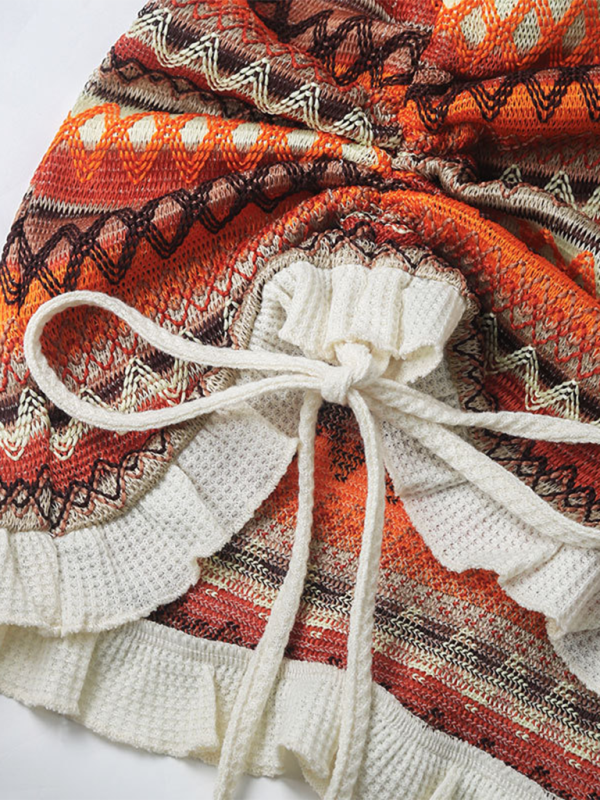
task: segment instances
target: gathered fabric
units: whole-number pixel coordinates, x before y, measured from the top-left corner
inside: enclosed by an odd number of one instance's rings
[[[298,431],[298,510],[291,560],[263,635],[248,664],[237,695],[224,740],[215,797],[219,800],[230,798],[244,769],[257,727],[275,684],[303,591],[312,533],[314,493],[314,445],[318,411],[323,401],[348,406],[356,418],[364,446],[368,490],[347,647],[347,660],[339,719],[339,735],[334,770],[325,796],[327,800],[345,800],[352,796],[364,752],[369,727],[372,691],[371,672],[374,613],[384,524],[385,458],[380,426],[385,422],[412,436],[461,475],[536,530],[558,542],[594,549],[600,548],[599,534],[561,515],[524,484],[468,441],[463,429],[474,427],[541,441],[600,444],[600,428],[574,420],[524,412],[469,412],[454,408],[410,384],[435,368],[438,361],[429,359],[422,368],[403,370],[415,352],[420,359],[422,347],[410,353],[390,344],[380,332],[377,343],[353,329],[353,311],[365,296],[385,298],[380,283],[397,279],[397,270],[357,272],[355,265],[344,265],[338,276],[346,298],[337,302],[334,290],[325,326],[332,334],[325,345],[311,348],[318,357],[209,346],[171,333],[120,300],[99,292],[79,291],[66,293],[44,303],[31,318],[24,337],[24,352],[31,375],[50,402],[81,423],[120,433],[158,429],[245,404],[264,396],[293,390],[303,394]],[[69,390],[50,366],[42,350],[42,334],[47,323],[58,314],[78,306],[92,306],[113,313],[154,348],[177,359],[200,365],[271,373],[266,377],[233,385],[203,397],[168,407],[126,413],[93,403]],[[353,276],[361,283],[362,293],[347,291]],[[389,306],[392,317],[400,315],[402,304]],[[442,353],[446,331],[435,349]]]

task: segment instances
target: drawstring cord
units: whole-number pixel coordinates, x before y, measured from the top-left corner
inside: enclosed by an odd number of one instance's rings
[[[346,343],[336,348],[339,366],[302,356],[207,346],[170,333],[126,304],[102,293],[75,291],[49,300],[34,313],[24,335],[24,352],[32,377],[49,400],[70,416],[92,426],[118,432],[162,428],[263,396],[292,389],[304,392],[298,435],[299,498],[295,537],[288,571],[271,611],[267,625],[241,682],[223,742],[215,800],[229,800],[245,768],[256,731],[275,683],[299,606],[306,575],[312,531],[314,494],[314,443],[318,410],[323,400],[349,406],[355,415],[364,445],[368,487],[363,531],[347,646],[347,665],[343,682],[338,749],[325,800],[348,800],[352,796],[362,762],[370,720],[372,682],[371,671],[374,616],[385,507],[385,467],[380,425],[383,420],[412,436],[467,479],[540,532],[564,543],[593,548],[600,547],[598,533],[562,516],[513,475],[448,428],[472,426],[539,440],[600,444],[600,430],[592,425],[565,419],[522,412],[467,412],[453,408],[407,385],[382,377],[389,360],[373,354],[364,344]],[[44,326],[59,312],[81,305],[97,307],[111,312],[154,347],[178,359],[215,367],[257,370],[279,374],[220,390],[214,394],[162,409],[125,413],[96,405],[70,392],[50,366],[40,348]]]
[[[385,498],[385,470],[380,432],[367,403],[358,390],[352,390],[349,396],[349,405],[356,417],[363,440],[367,473],[367,494],[363,534],[357,572],[354,597],[350,614],[350,623],[347,647],[347,666],[342,690],[341,717],[337,757],[332,777],[325,796],[326,800],[351,798],[362,762],[370,721],[372,682],[372,646],[376,595],[384,522]]]
[[[299,606],[306,575],[311,537],[314,494],[314,444],[318,411],[321,404],[321,396],[314,392],[307,392],[300,414],[298,462],[299,490],[297,521],[290,563],[282,586],[274,602],[265,631],[245,672],[239,689],[226,732],[221,753],[220,766],[214,798],[227,798],[231,796],[238,780],[242,775],[257,723],[261,718],[278,673]]]

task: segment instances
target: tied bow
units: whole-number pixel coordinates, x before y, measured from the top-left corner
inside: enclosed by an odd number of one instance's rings
[[[352,796],[362,760],[370,722],[372,639],[385,507],[385,472],[381,425],[384,421],[413,437],[460,474],[533,528],[559,541],[582,547],[600,548],[598,533],[562,516],[514,476],[451,429],[470,426],[533,439],[579,443],[600,443],[600,429],[574,420],[520,412],[473,413],[456,409],[408,385],[405,381],[386,376],[391,358],[361,342],[341,342],[335,346],[335,364],[307,356],[207,346],[170,333],[118,299],[94,292],[76,291],[49,300],[36,311],[29,323],[24,338],[24,352],[32,376],[49,400],[73,418],[93,426],[117,432],[162,428],[267,395],[293,389],[304,393],[298,432],[299,499],[295,535],[288,571],[272,608],[267,626],[241,681],[223,743],[215,796],[219,800],[230,798],[245,768],[256,730],[275,684],[300,601],[306,574],[312,530],[314,483],[314,444],[318,410],[323,400],[349,406],[357,420],[364,446],[367,474],[367,497],[347,648],[347,666],[343,684],[337,756],[325,800],[345,800]],[[172,407],[128,413],[97,406],[73,394],[61,381],[42,354],[41,337],[45,325],[59,312],[78,306],[94,306],[111,312],[154,347],[180,360],[215,367],[264,371],[274,375],[231,387]]]

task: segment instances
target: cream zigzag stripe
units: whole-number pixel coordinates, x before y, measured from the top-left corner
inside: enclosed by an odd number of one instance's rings
[[[250,96],[258,109],[270,115],[289,115],[293,112],[300,112],[303,121],[308,127],[354,138],[364,144],[370,145],[373,141],[372,123],[362,109],[356,107],[341,120],[333,123],[326,123],[320,120],[320,86],[314,82],[308,83],[282,100],[269,97],[269,87],[271,64],[266,58],[248,64],[233,76],[219,72],[218,61],[220,41],[217,33],[207,33],[177,53],[167,44],[167,33],[172,20],[172,13],[166,9],[158,8],[137,19],[127,35],[131,37],[144,38],[149,34],[152,46],[161,64],[167,67],[193,66],[202,71],[210,88],[217,92],[243,92],[246,97]]]
[[[599,185],[590,196],[588,200],[582,210],[586,214],[592,218],[597,219],[600,215],[600,187]]]
[[[594,219],[600,215],[600,185],[596,188],[585,203],[579,207],[576,201],[570,179],[567,173],[560,170],[544,185],[543,189],[547,192],[566,204],[576,209],[580,207],[581,212]],[[515,185],[523,182],[521,170],[517,164],[513,164],[506,169],[498,179],[502,182]]]
[[[507,355],[501,354],[498,342],[498,324],[495,315],[489,314],[482,317],[482,328],[485,340],[486,368],[491,372],[514,372],[524,381],[526,392],[525,405],[528,410],[540,410],[549,409],[567,418],[579,419],[579,385],[574,381],[569,381],[546,390],[542,389],[539,380],[539,369],[537,353],[533,347],[527,346]],[[16,423],[10,426],[0,425],[0,447],[9,458],[16,461],[21,457],[28,443],[33,436],[49,432],[49,450],[60,460],[67,460],[72,456],[77,444],[90,427],[72,418],[66,427],[58,431],[51,425],[45,398],[27,386],[20,395]],[[138,358],[133,358],[126,367],[124,373],[123,389],[119,402],[114,408],[129,413],[139,408],[140,398],[149,401],[160,396],[173,405],[182,402],[190,383],[190,366],[188,362],[176,360],[170,377],[166,378],[158,374]],[[105,403],[91,391],[86,391],[84,396],[91,401],[106,407]]]
[[[578,210],[583,214],[596,221],[600,211],[600,187],[597,187],[584,205],[577,204],[568,174],[562,170],[555,173],[553,177],[546,183],[543,190],[574,210]],[[554,240],[566,261],[568,263],[583,250],[576,239],[558,230],[553,230]],[[500,179],[505,184],[517,186],[523,180],[521,171],[518,165],[514,164],[505,170]],[[592,254],[594,261],[594,272],[596,292],[600,296],[600,261],[596,250]],[[538,228],[543,227],[538,222],[531,223]]]
[[[20,396],[16,423],[10,426],[0,425],[0,447],[10,460],[18,460],[22,455],[28,443],[33,436],[49,432],[49,450],[60,460],[67,460],[72,456],[77,444],[85,433],[89,430],[89,426],[72,418],[66,427],[58,431],[52,425],[49,418],[46,399],[31,388],[26,388]],[[112,407],[125,412],[132,412],[138,408],[140,399],[149,400],[160,396],[173,405],[180,403],[183,399],[190,382],[190,366],[188,362],[176,360],[170,377],[166,378],[158,374],[137,358],[133,358],[125,368],[123,390],[118,405]],[[106,407],[105,403],[90,390],[81,394],[93,403]]]
[[[118,152],[125,168],[132,177],[136,177],[131,167],[129,151],[120,151],[118,138],[127,136],[129,143],[137,154],[149,154],[154,162],[161,152],[156,146],[157,125],[153,113],[116,116],[104,110],[81,123],[75,116],[71,121],[84,147],[84,154],[78,149],[72,149],[72,158],[78,173],[84,175],[86,181],[99,169],[104,159],[111,150],[112,138],[116,139]],[[266,153],[269,143],[268,139],[261,143],[261,138],[264,128],[260,123],[245,122],[223,133],[218,130],[212,134],[220,148],[220,155],[232,169],[244,168],[250,150],[258,144],[257,154]],[[175,158],[183,151],[197,151],[209,133],[212,118],[208,115],[199,115],[190,119],[181,127],[174,126],[164,140],[164,147],[169,148]],[[322,134],[312,130],[294,130],[289,131],[283,140],[279,141],[282,156],[288,159],[305,156]],[[352,162],[371,167],[376,166],[378,161],[378,150],[351,142],[341,144],[342,157]],[[189,168],[178,161],[179,168],[183,174]],[[169,119],[177,120],[180,115],[169,115]]]
[[[579,385],[574,381],[568,381],[546,390],[542,389],[539,379],[539,365],[536,350],[529,345],[507,355],[501,354],[498,342],[498,324],[495,315],[487,314],[482,317],[482,327],[485,342],[486,366],[490,373],[513,372],[523,380],[526,392],[525,403],[526,410],[538,410],[549,409],[566,418],[578,420],[580,416],[579,399]],[[600,421],[596,421],[592,424],[598,424]]]
[[[568,174],[562,171],[558,171],[554,176],[544,187],[544,190],[554,195],[558,199],[574,208],[578,207]],[[597,219],[600,214],[600,186],[596,188],[585,203],[580,207],[582,212],[593,219]]]

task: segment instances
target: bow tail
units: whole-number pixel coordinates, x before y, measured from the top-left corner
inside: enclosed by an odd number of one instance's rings
[[[237,694],[225,736],[219,764],[219,771],[214,796],[216,800],[228,800],[232,795],[236,785],[243,773],[256,730],[275,683],[294,622],[296,618],[306,576],[312,530],[314,495],[314,451],[317,417],[322,400],[318,393],[310,391],[306,393],[300,416],[298,461],[299,489],[297,520],[293,548],[288,570],[281,588],[273,605],[266,628],[245,672]]]
[[[383,447],[378,426],[365,400],[358,391],[352,389],[348,396],[349,404],[356,417],[364,444],[368,487],[363,534],[350,621],[346,669],[341,704],[341,718],[338,748],[334,770],[324,800],[346,800],[352,796],[363,758],[371,714],[372,688],[372,647],[376,597],[383,533],[385,502],[385,469],[383,459]]]
[[[372,694],[372,645],[375,604],[383,530],[385,498],[385,471],[380,433],[368,405],[357,391],[349,393],[349,404],[357,419],[364,445],[368,479],[368,491],[363,532],[349,630],[347,662],[341,700],[338,749],[331,779],[324,800],[346,800],[352,796],[362,762],[370,719]],[[308,392],[301,413],[300,429],[298,517],[291,560],[284,583],[274,603],[266,629],[245,673],[237,695],[223,745],[214,800],[229,800],[244,770],[256,730],[276,680],[298,609],[306,575],[311,537],[314,494],[314,445],[317,416],[322,399],[315,392]]]
[[[541,534],[563,543],[579,547],[600,548],[600,538],[598,532],[564,516],[541,498],[528,486],[508,470],[444,425],[391,407],[377,405],[378,411],[384,419],[400,430],[405,431],[472,484],[484,492],[494,501]],[[556,418],[545,418],[553,438],[542,436],[535,426],[538,422],[534,414],[507,415],[498,413],[496,417],[495,430],[511,436],[524,436],[523,418],[527,416],[531,420],[532,437],[569,442],[573,421]],[[447,407],[452,412],[454,425],[484,427],[484,420],[476,420],[479,415],[464,413]],[[598,431],[588,425],[590,438],[597,436]],[[563,437],[557,436],[562,422]]]

